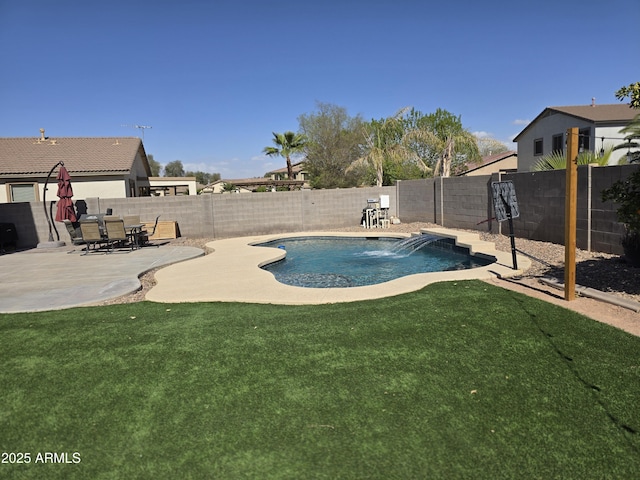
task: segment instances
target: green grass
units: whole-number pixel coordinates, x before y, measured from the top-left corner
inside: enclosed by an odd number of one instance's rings
[[[414,293],[375,301],[319,306],[285,306],[221,303],[169,305],[146,303],[0,316],[0,444],[3,452],[31,452],[31,464],[0,464],[1,478],[94,479],[178,478],[405,479],[506,478],[616,479],[637,478],[640,467],[640,339],[564,309],[477,281],[436,284]],[[34,463],[38,452],[79,452],[80,464]]]

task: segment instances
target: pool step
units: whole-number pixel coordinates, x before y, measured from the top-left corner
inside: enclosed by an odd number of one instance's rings
[[[495,243],[484,241],[480,239],[478,234],[457,231],[444,228],[422,228],[419,233],[412,234],[412,235],[429,234],[437,235],[448,238],[454,239],[457,246],[467,248],[472,255],[480,252],[486,253],[487,252],[495,251]]]

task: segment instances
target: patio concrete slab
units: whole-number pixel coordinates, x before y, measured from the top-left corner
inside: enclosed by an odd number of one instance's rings
[[[456,239],[460,236],[459,244],[469,245],[473,252],[496,257],[496,262],[485,267],[471,269],[411,275],[377,285],[347,288],[307,288],[284,285],[278,282],[272,274],[258,267],[280,259],[287,253],[277,248],[256,247],[251,244],[288,237],[305,236],[376,236],[402,237],[409,235],[393,234],[380,232],[352,233],[309,232],[246,237],[218,240],[208,243],[207,247],[213,249],[212,253],[185,263],[177,264],[159,270],[155,275],[157,283],[146,295],[147,300],[166,303],[217,301],[282,304],[317,304],[345,302],[387,297],[417,290],[431,283],[442,281],[517,276],[530,267],[530,260],[522,255],[517,256],[519,270],[513,270],[511,254],[497,251],[492,243],[481,242],[476,235],[437,228],[422,231]]]
[[[0,313],[10,313],[51,310],[98,304],[106,300],[137,291],[141,286],[138,277],[145,272],[155,268],[180,262],[204,255],[204,251],[195,247],[177,246],[168,244],[155,247],[147,247],[137,250],[118,250],[109,254],[102,252],[81,255],[81,249],[68,246],[56,248],[36,249],[0,255]]]

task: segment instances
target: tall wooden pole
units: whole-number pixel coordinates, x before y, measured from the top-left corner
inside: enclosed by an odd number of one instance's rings
[[[576,251],[577,204],[577,164],[579,132],[578,128],[569,128],[567,132],[566,184],[565,213],[565,254],[564,277],[564,294],[565,300],[570,301],[575,299],[576,269],[576,261],[575,257]]]

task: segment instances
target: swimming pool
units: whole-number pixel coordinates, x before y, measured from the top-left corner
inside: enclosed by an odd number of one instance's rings
[[[286,258],[260,267],[272,273],[279,282],[287,285],[314,288],[344,288],[379,284],[412,274],[468,269],[489,265],[495,261],[493,257],[469,255],[468,250],[456,246],[454,240],[446,238],[427,235],[422,235],[408,239],[403,239],[384,237],[296,237],[279,239],[255,245],[258,246],[280,248],[286,250]]]

